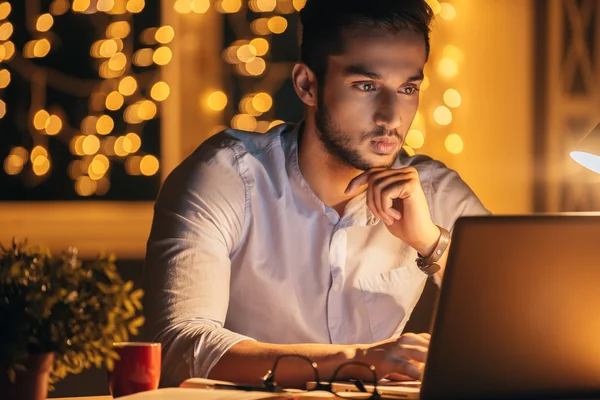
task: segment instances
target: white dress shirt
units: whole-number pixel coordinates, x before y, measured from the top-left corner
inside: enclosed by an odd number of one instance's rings
[[[176,385],[188,377],[206,377],[223,354],[237,342],[248,339],[272,343],[369,343],[400,335],[426,284],[426,276],[416,265],[417,252],[388,231],[383,221],[375,218],[366,205],[364,192],[349,202],[342,217],[318,198],[303,177],[298,164],[298,125],[283,124],[264,135],[229,129],[210,138],[171,173],[160,191],[148,244],[144,274],[146,327],[149,338],[163,343],[162,385]],[[393,168],[412,166],[417,168],[434,223],[451,230],[458,216],[489,213],[459,176],[439,162],[422,155],[412,157],[402,154]]]

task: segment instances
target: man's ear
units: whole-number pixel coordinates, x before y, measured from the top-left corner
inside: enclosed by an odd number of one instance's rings
[[[296,93],[302,102],[306,105],[316,107],[317,103],[317,81],[314,73],[305,63],[295,63],[292,74],[292,79]]]

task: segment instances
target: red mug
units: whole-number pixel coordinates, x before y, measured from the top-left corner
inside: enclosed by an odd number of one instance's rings
[[[115,398],[145,391],[157,389],[159,385],[161,368],[161,343],[133,342],[119,342],[113,344],[113,348],[120,357],[115,362],[113,371],[109,372],[109,388],[111,395]]]

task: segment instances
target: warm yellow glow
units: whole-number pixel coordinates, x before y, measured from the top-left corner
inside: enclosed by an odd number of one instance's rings
[[[101,146],[103,153],[109,156],[115,155],[114,150],[114,145],[117,139],[113,136],[107,136],[102,142]]]
[[[51,14],[46,13],[39,16],[36,23],[36,29],[41,32],[45,32],[49,30],[52,26],[54,22],[54,20]]]
[[[277,126],[285,123],[284,121],[280,120],[275,120],[269,124],[269,130]]]
[[[55,135],[59,133],[62,129],[62,120],[56,115],[51,115],[47,120],[45,126],[45,130],[48,135]]]
[[[226,106],[228,101],[226,94],[220,91],[215,91],[208,96],[207,100],[207,104],[210,109],[215,111],[219,111],[223,110]]]
[[[253,116],[258,116],[262,114],[263,113],[259,111],[254,108],[253,103],[253,95],[247,95],[242,98],[242,99],[239,104],[239,110],[243,113],[249,114]]]
[[[0,119],[4,117],[6,113],[6,103],[2,100],[0,98]]]
[[[293,7],[298,11],[302,10],[304,7],[306,3],[306,0],[293,0]]]
[[[120,92],[116,91],[112,91],[106,98],[105,104],[107,109],[112,110],[110,111],[115,111],[119,109],[123,106],[124,102],[124,100],[123,96]]]
[[[15,51],[15,47],[13,42],[8,41],[1,45],[4,49],[4,54],[5,52],[4,59],[7,61],[11,59],[14,55]]]
[[[108,170],[110,166],[110,162],[106,156],[101,154],[97,154],[93,159],[88,168],[88,173],[92,179],[97,180],[101,178]],[[91,176],[95,174],[95,177]]]
[[[138,13],[140,12],[144,9],[145,5],[145,1],[143,0],[128,0],[126,8],[126,10],[130,12],[131,13]]]
[[[78,195],[87,197],[92,195],[95,191],[97,186],[96,181],[92,180],[89,176],[79,176],[75,182],[75,190]]]
[[[445,146],[448,152],[449,152],[453,154],[458,154],[462,152],[464,147],[462,138],[457,134],[452,134],[448,135],[445,141]]]
[[[259,12],[272,12],[275,8],[277,4],[277,0],[250,0],[249,5],[252,10],[252,11]]]
[[[123,39],[128,36],[131,32],[131,28],[130,24],[126,21],[118,21],[112,23],[107,27],[106,32],[106,37],[119,38]]]
[[[125,169],[128,174],[134,176],[141,175],[141,171],[140,166],[142,158],[141,156],[133,156],[128,158],[125,164]]]
[[[96,128],[98,120],[98,117],[94,116],[88,116],[83,119],[83,120],[80,127],[83,134],[88,135],[96,133]]]
[[[81,167],[81,161],[79,160],[74,160],[69,163],[68,168],[68,173],[69,177],[73,180],[76,180],[78,177],[82,175]]]
[[[124,142],[129,142],[131,147],[128,151],[128,152],[133,153],[137,152],[140,149],[141,145],[141,140],[140,136],[135,133],[131,132],[131,133],[126,134],[124,138]]]
[[[414,156],[416,154],[414,150],[414,149],[409,146],[403,146],[404,151],[410,156]]]
[[[268,131],[270,123],[269,121],[258,121],[257,124],[255,131],[261,133],[265,133]]]
[[[262,38],[256,38],[251,41],[250,44],[251,47],[254,47],[256,55],[260,56],[264,56],[269,50],[269,43],[266,39]]]
[[[124,120],[128,123],[133,124],[137,124],[143,122],[143,121],[139,116],[140,101],[131,105],[125,109],[124,116]]]
[[[168,26],[163,26],[159,28],[155,34],[155,38],[157,42],[162,44],[166,44],[170,42],[174,39],[175,34],[174,29],[170,26],[166,25]]]
[[[444,106],[440,106],[435,109],[434,114],[434,119],[438,124],[443,125],[449,125],[452,121],[452,115],[451,111],[446,107]]]
[[[124,137],[122,136],[121,136],[116,139],[116,140],[114,144],[114,151],[117,156],[122,157],[126,156],[128,153],[127,149],[126,151],[123,145],[124,141]]]
[[[69,1],[67,0],[54,0],[51,4],[49,9],[51,14],[58,16],[65,14],[69,10],[70,6]]]
[[[104,135],[111,133],[114,128],[114,121],[110,116],[106,115],[103,115],[98,118],[96,125],[96,130],[99,134]]]
[[[215,6],[217,10],[218,11],[222,13],[235,13],[239,11],[241,9],[242,5],[242,1],[240,0],[219,0],[216,4]]]
[[[461,50],[455,46],[451,45],[448,45],[443,48],[442,53],[443,57],[449,58],[454,60],[457,62],[462,62],[463,60],[463,55]]]
[[[167,83],[163,82],[158,82],[152,86],[151,91],[151,97],[156,101],[163,101],[167,99],[169,97],[170,93],[170,89]]]
[[[210,7],[210,1],[208,0],[193,0],[191,4],[191,10],[196,13],[201,14],[207,12]]]
[[[108,12],[112,10],[114,6],[115,5],[114,0],[98,0],[96,7],[97,10],[103,12]]]
[[[154,52],[153,57],[153,61],[158,65],[164,66],[170,62],[172,58],[172,53],[170,49],[170,48],[163,46],[164,47],[160,47]]]
[[[245,63],[245,68],[247,72],[251,75],[256,76],[260,75],[264,72],[266,68],[266,64],[264,60],[260,57],[256,57],[253,61],[246,64]]]
[[[30,159],[32,163],[33,163],[36,158],[40,156],[46,157],[47,158],[48,157],[48,153],[46,149],[44,147],[40,146],[37,146],[33,148],[30,155]]]
[[[425,139],[423,134],[420,130],[414,129],[412,129],[408,131],[405,142],[408,146],[414,149],[418,149],[422,147],[424,144]]]
[[[144,48],[139,50],[134,53],[133,59],[133,63],[138,66],[142,67],[146,67],[151,65],[153,61],[153,56],[154,52],[152,49],[148,48]]]
[[[106,40],[99,42],[94,43],[95,46],[97,44],[95,43],[100,43],[100,47],[98,51],[98,55],[104,58],[109,58],[113,56],[117,53],[118,49],[118,47],[116,41],[112,39],[108,39],[110,40]],[[93,45],[92,50],[95,54],[94,47]]]
[[[6,2],[2,2],[1,4],[0,2],[0,20],[5,19],[10,15],[11,11],[12,8],[10,3]]]
[[[231,122],[233,128],[248,131],[253,131],[257,128],[257,123],[256,118],[248,114],[239,114],[234,116]]]
[[[5,22],[0,25],[0,39],[1,41],[8,40],[11,36],[13,32],[13,25],[9,22]]]
[[[79,155],[80,156],[84,155],[83,143],[84,141],[87,136],[79,135],[72,138],[69,144],[71,153],[75,155]]]
[[[443,99],[444,97],[444,102],[450,107],[455,108],[460,106],[462,102],[462,100],[461,96],[457,90],[453,89],[448,89],[444,94]]]
[[[49,172],[50,166],[50,160],[44,155],[39,155],[34,159],[32,163],[32,167],[34,174],[38,176],[42,176]]]
[[[0,89],[2,89],[6,88],[9,84],[11,80],[11,75],[9,71],[5,69],[1,69],[3,70],[0,70]]]
[[[99,196],[102,196],[106,194],[110,188],[110,181],[105,177],[103,177],[97,181],[97,185],[96,189],[94,193]]]
[[[255,34],[260,35],[269,35],[271,32],[269,26],[269,19],[267,18],[260,18],[251,22],[251,29]]]
[[[113,8],[109,11],[110,14],[115,15],[121,15],[126,13],[127,12],[126,5],[126,1],[128,0],[115,0],[115,4]]]
[[[248,44],[247,44],[240,46],[237,51],[237,57],[240,61],[245,62],[249,62],[253,61],[256,57],[257,53],[257,51],[255,47]]]
[[[455,18],[456,16],[456,10],[452,4],[445,2],[441,4],[440,15],[443,19],[447,20],[451,20]]]
[[[49,41],[48,40],[44,38],[35,42],[33,49],[33,55],[36,57],[40,57],[38,58],[44,57],[49,53],[51,49],[51,45]]]
[[[439,73],[446,77],[450,78],[456,76],[458,72],[458,66],[456,62],[452,59],[447,57],[441,60],[438,66],[438,69]]]
[[[429,5],[434,13],[435,14],[439,14],[441,10],[441,5],[438,0],[426,0]]]
[[[81,152],[86,155],[91,155],[95,154],[99,151],[100,147],[100,141],[97,136],[91,135],[83,136],[83,140],[81,142]],[[77,150],[77,142],[75,146]]]
[[[412,127],[419,125],[423,122],[423,116],[421,112],[419,111],[417,111],[411,125]]]
[[[90,0],[74,0],[72,4],[72,10],[75,12],[83,12],[87,10],[90,6]]]
[[[25,163],[29,157],[29,154],[27,150],[23,147],[18,146],[12,148],[9,154],[12,154],[17,156],[24,161],[22,162]]]
[[[237,55],[237,50],[238,52],[240,46],[230,46],[224,50],[222,54],[223,59],[227,62],[231,64],[239,63],[240,61]]]
[[[283,17],[279,16],[273,16],[275,17],[270,18],[268,22],[268,27],[270,31],[276,34],[280,34],[284,32],[287,28],[288,24],[287,20]]]
[[[279,0],[277,3],[277,11],[282,14],[291,14],[295,12],[296,11],[293,5],[292,0]]]
[[[127,136],[123,136],[122,138],[121,136],[121,142],[120,144],[124,152],[128,154],[132,152],[132,150],[133,146],[131,141]]]
[[[47,111],[42,109],[37,112],[34,116],[33,121],[34,127],[38,130],[43,130],[45,127],[48,120],[50,116],[48,112]]]
[[[143,120],[149,120],[155,117],[157,113],[157,108],[155,103],[149,100],[145,100],[139,103],[138,114],[139,118]]]
[[[119,53],[114,54],[110,59],[108,65],[109,69],[113,71],[119,71],[125,68],[127,63],[127,59],[124,53],[119,52]]]
[[[273,101],[270,95],[266,93],[258,93],[252,100],[252,105],[254,109],[262,113],[264,113],[270,110],[273,104]]]
[[[21,172],[23,168],[24,164],[24,160],[20,157],[14,154],[9,154],[4,161],[4,168],[5,172],[9,175],[15,175]]]
[[[192,10],[192,5],[190,0],[177,0],[174,5],[174,9],[178,12],[184,14],[190,13]]]
[[[159,28],[153,27],[150,28],[144,29],[140,35],[140,41],[145,44],[150,45],[156,44],[157,43],[156,38],[156,34]]]
[[[0,61],[1,63],[4,59],[6,55],[6,50],[4,46],[0,44]]]
[[[141,159],[140,166],[140,170],[143,175],[147,176],[151,176],[157,173],[159,166],[159,161],[155,156],[151,155],[146,155]]]
[[[119,83],[118,87],[118,91],[125,96],[129,96],[136,92],[137,86],[137,82],[134,77],[128,76],[122,79]]]

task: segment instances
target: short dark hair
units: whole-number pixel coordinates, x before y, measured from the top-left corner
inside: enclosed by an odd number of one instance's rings
[[[307,65],[316,75],[319,82],[325,77],[328,55],[342,54],[344,45],[342,34],[343,30],[358,29],[376,29],[392,32],[407,30],[423,34],[426,46],[426,54],[428,58],[430,47],[429,41],[430,25],[433,19],[433,11],[425,0],[307,0],[305,7],[299,12],[302,25],[301,51],[301,61]]]

